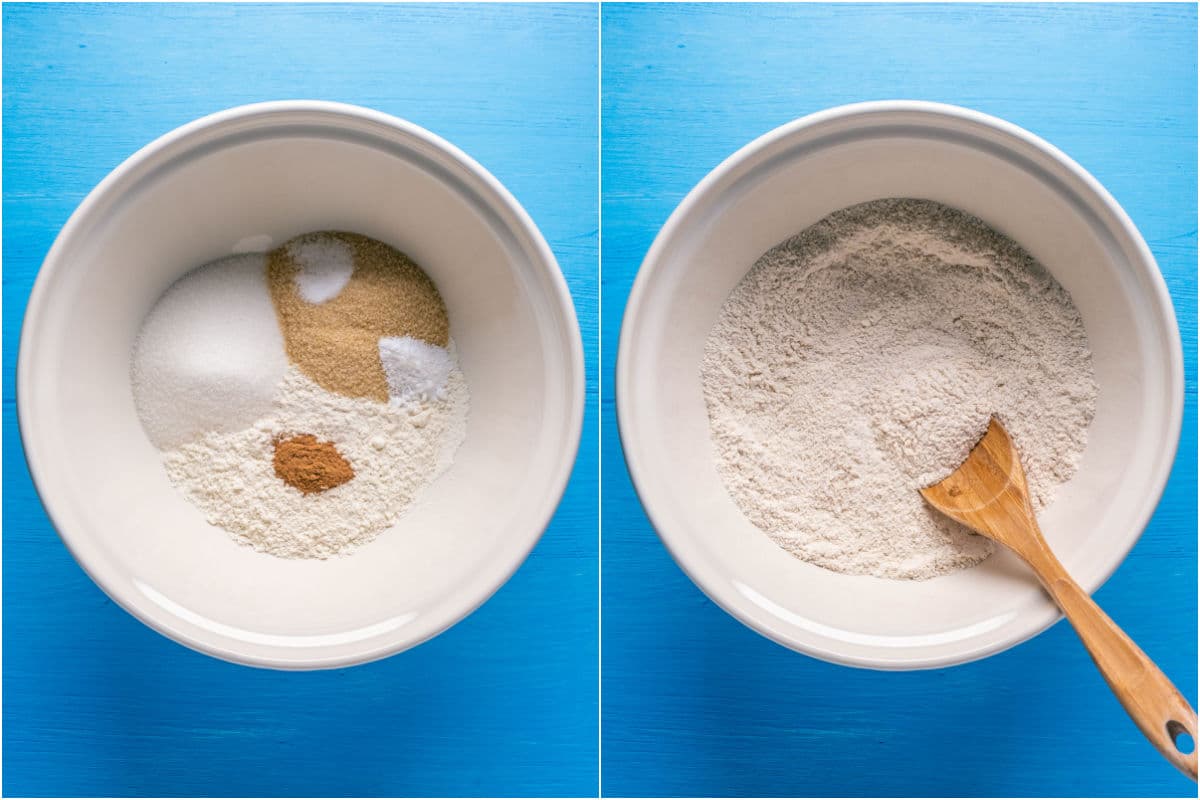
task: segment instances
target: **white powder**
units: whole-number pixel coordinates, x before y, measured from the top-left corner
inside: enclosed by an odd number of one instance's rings
[[[392,402],[406,405],[415,401],[439,399],[444,396],[449,375],[454,365],[453,359],[446,349],[414,338],[406,337],[383,337],[378,342],[379,353]]]
[[[974,565],[992,553],[991,543],[928,508],[916,490],[956,470],[985,430],[990,415],[997,413],[1019,449],[1036,510],[1049,503],[1057,486],[1073,477],[1085,444],[1098,390],[1083,324],[1067,292],[1019,246],[966,214],[925,200],[882,200],[841,210],[766,253],[731,293],[706,343],[702,377],[719,471],[733,500],[749,520],[796,557],[838,572],[920,580]]]
[[[289,365],[265,277],[265,257],[259,254],[228,257],[193,270],[167,289],[147,317],[135,343],[131,361],[131,377],[135,405],[150,440],[161,449],[176,447],[209,431],[226,432],[247,427],[271,408],[276,389]]]
[[[288,244],[287,251],[299,268],[295,277],[296,286],[302,298],[310,304],[322,304],[334,298],[345,288],[353,273],[354,259],[352,248],[343,241],[332,237],[316,235],[297,239]]]
[[[165,467],[172,481],[206,514],[209,522],[230,532],[237,540],[260,551],[284,558],[325,558],[352,550],[389,528],[427,485],[448,468],[465,436],[468,399],[467,385],[454,361],[443,400],[400,407],[364,399],[349,398],[325,391],[295,368],[288,370],[271,411],[245,430],[211,434],[164,454]],[[280,480],[274,472],[274,441],[297,434],[310,434],[323,441],[331,441],[356,472],[350,481],[323,492],[307,495]]]

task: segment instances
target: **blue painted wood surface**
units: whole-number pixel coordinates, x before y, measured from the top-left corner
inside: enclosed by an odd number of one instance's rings
[[[1196,9],[1193,5],[1078,6],[604,5],[602,11],[603,428],[602,781],[605,795],[939,795],[1194,796],[1196,787],[1159,758],[1111,696],[1069,627],[1061,623],[1032,641],[986,661],[941,671],[884,674],[834,666],[795,654],[756,635],[709,602],[672,562],[646,522],[627,478],[615,427],[611,383],[623,303],[642,257],[674,206],[711,168],[754,137],[805,113],[846,102],[901,97],[958,103],[1009,119],[1058,145],[1105,184],[1143,232],[1170,286],[1182,330],[1187,370],[1187,403],[1181,444],[1169,487],[1154,519],[1125,563],[1098,593],[1098,600],[1162,666],[1195,705],[1197,675],[1196,268],[1197,264]]]
[[[431,6],[9,5],[4,8],[3,453],[3,787],[6,795],[594,795],[597,787],[597,305],[597,8],[592,5],[502,7]],[[279,98],[319,98],[362,104],[412,120],[453,141],[495,174],[527,209],[557,254],[574,296],[588,357],[588,411],[577,468],[557,516],[530,558],[509,583],[465,622],[414,650],[372,665],[324,673],[284,674],[230,665],[192,652],[148,630],[106,599],[72,560],[47,522],[28,479],[15,424],[12,375],[25,300],[43,257],[72,210],[103,176],[142,144],[191,119],[235,104]]]

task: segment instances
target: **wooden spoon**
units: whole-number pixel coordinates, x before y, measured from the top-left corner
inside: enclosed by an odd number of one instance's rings
[[[926,501],[942,513],[1010,549],[1032,568],[1048,593],[1062,609],[1115,695],[1146,737],[1166,759],[1192,779],[1197,781],[1197,716],[1184,697],[1134,642],[1106,615],[1068,573],[1049,548],[1038,527],[1028,495],[1027,482],[1016,450],[1000,422],[993,417],[986,433],[957,470],[941,482],[920,491]],[[1190,754],[1179,751],[1175,741],[1183,732],[1191,736],[1193,744]]]

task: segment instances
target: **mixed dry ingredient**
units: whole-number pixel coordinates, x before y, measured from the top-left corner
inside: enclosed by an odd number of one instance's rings
[[[974,565],[992,553],[991,543],[928,508],[916,490],[942,479],[959,466],[984,432],[991,414],[998,415],[1020,450],[1036,511],[1049,504],[1057,487],[1074,475],[1094,412],[1097,390],[1086,332],[1069,295],[1022,247],[966,213],[924,200],[892,199],[865,203],[836,212],[764,254],[729,296],[706,343],[701,375],[720,475],[734,501],[751,522],[796,557],[836,572],[922,580]]]
[[[395,522],[431,481],[447,469],[464,437],[469,401],[441,297],[431,279],[404,254],[379,241],[346,232],[319,232],[295,238],[269,253],[225,258],[193,270],[167,290],[148,316],[134,346],[131,371],[135,403],[150,440],[162,450],[168,477],[215,524],[258,551],[289,558],[327,558],[368,542]]]

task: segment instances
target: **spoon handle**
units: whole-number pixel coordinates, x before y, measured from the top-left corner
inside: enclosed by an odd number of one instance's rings
[[[1111,689],[1141,731],[1166,759],[1193,780],[1197,781],[1197,715],[1184,697],[1156,665],[1086,593],[1070,576],[1044,542],[1042,547],[1022,553],[1049,593],[1066,615]],[[1191,752],[1181,752],[1174,741],[1183,732],[1192,738]]]

